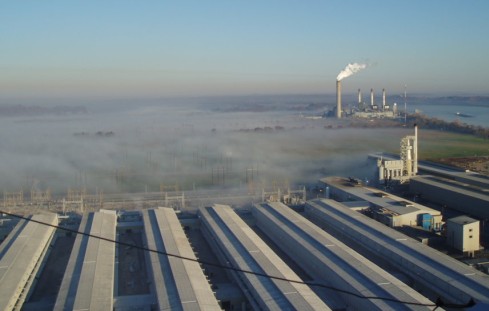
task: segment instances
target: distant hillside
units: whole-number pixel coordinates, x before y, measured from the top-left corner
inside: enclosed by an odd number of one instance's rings
[[[489,96],[449,96],[447,97],[438,97],[433,99],[436,103],[445,104],[465,104],[472,105],[489,106]]]
[[[53,115],[62,115],[83,114],[87,114],[87,109],[83,106],[56,106],[52,107],[32,106],[27,106],[19,104],[15,105],[0,105],[0,116],[30,116]]]
[[[483,106],[489,106],[489,96],[445,96],[441,97],[419,96],[408,96],[407,100],[409,104],[428,104],[451,105],[460,105]],[[401,95],[388,98],[391,100],[401,103],[405,100]]]

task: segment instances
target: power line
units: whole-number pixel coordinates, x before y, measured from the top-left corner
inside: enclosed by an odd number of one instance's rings
[[[16,218],[36,223],[75,234],[94,238],[116,244],[133,248],[166,256],[194,262],[204,265],[207,265],[229,270],[253,275],[287,282],[322,288],[349,295],[362,299],[373,300],[379,300],[408,305],[431,307],[435,310],[440,307],[456,309],[462,309],[474,306],[476,303],[472,298],[465,304],[451,304],[443,302],[439,297],[435,303],[424,303],[405,301],[387,297],[365,296],[346,290],[320,283],[289,279],[282,277],[273,276],[268,274],[254,271],[246,270],[230,266],[227,266],[220,264],[169,253],[148,248],[121,241],[119,241],[68,228],[55,225],[23,216],[0,210],[0,213]]]

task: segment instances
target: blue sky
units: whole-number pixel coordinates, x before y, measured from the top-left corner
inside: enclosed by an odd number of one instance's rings
[[[366,62],[370,67],[343,81],[343,91],[353,93],[356,89],[385,88],[392,93],[401,93],[406,84],[410,93],[489,95],[489,18],[489,1],[270,1],[51,1],[0,1],[0,93],[4,96],[64,97],[103,96],[113,97],[136,96],[185,96],[267,94],[305,94],[334,93],[336,75],[350,62]]]

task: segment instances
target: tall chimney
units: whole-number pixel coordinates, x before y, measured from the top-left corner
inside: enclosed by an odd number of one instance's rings
[[[336,86],[337,104],[337,117],[339,120],[342,116],[341,98],[341,82],[342,81],[338,80],[336,82]]]
[[[359,88],[358,90],[358,104],[361,104],[362,100],[361,90]]]
[[[382,92],[382,110],[385,110],[386,102],[386,96],[385,87]]]
[[[414,124],[414,133],[413,152],[413,172],[412,170],[413,175],[416,175],[418,171],[418,128],[417,124]]]
[[[373,107],[374,103],[374,95],[373,88],[371,88],[371,104]]]

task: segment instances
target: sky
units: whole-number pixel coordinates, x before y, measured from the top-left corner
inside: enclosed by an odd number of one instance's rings
[[[95,97],[186,97],[263,94],[311,94],[334,93],[336,76],[349,62],[367,63],[367,68],[343,81],[343,93],[354,92],[358,89],[385,88],[392,93],[402,93],[406,85],[410,93],[448,95],[489,95],[489,18],[489,1],[482,0],[462,1],[445,0],[429,1],[328,1],[324,0],[294,1],[290,0],[246,1],[128,1],[124,0],[84,1],[1,1],[0,6],[0,98],[31,97],[35,98],[54,97],[72,98]]]

